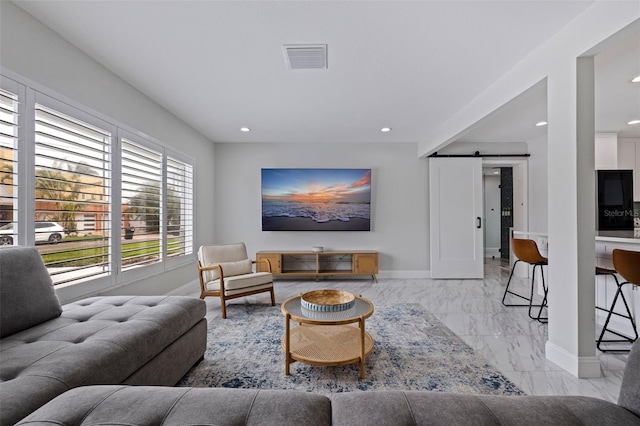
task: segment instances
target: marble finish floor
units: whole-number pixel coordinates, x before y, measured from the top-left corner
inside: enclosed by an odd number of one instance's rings
[[[326,279],[319,282],[277,279],[275,283],[276,302],[280,303],[293,295],[320,288],[339,288],[370,299],[376,305],[385,305],[407,303],[419,303],[435,315],[454,332],[525,392],[530,395],[579,395],[596,397],[617,403],[623,371],[627,358],[627,354],[599,354],[603,372],[602,377],[595,379],[578,379],[545,359],[544,347],[547,337],[547,326],[530,319],[525,308],[503,307],[501,300],[509,275],[509,269],[498,260],[487,260],[484,280],[383,279],[376,283],[369,279]],[[233,300],[227,303],[269,303],[269,293]],[[220,315],[220,299],[209,297],[207,301],[207,318]],[[527,288],[526,280],[518,280],[517,284],[523,289]],[[369,321],[376,320],[374,314]]]

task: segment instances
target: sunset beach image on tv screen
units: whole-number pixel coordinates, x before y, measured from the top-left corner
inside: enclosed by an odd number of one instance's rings
[[[371,169],[262,169],[262,231],[370,231],[371,195]]]

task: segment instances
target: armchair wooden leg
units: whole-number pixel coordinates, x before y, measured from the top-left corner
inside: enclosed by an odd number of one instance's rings
[[[272,306],[275,306],[276,302],[275,304],[275,296],[273,286],[270,291],[271,295],[271,302]]]
[[[226,311],[226,305],[225,300],[222,296],[221,299],[221,307],[222,319],[226,319],[227,318]]]

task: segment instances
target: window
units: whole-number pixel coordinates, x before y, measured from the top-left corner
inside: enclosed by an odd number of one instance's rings
[[[155,150],[122,138],[121,140],[122,170],[122,213],[123,235],[121,263],[124,270],[137,266],[161,261],[163,225],[163,215],[162,167],[163,155]]]
[[[78,297],[164,271],[169,267],[193,260],[193,160],[181,154],[170,155],[162,144],[136,131],[120,128],[110,119],[76,104],[68,99],[61,101],[42,88],[35,89],[21,78],[7,78],[3,75],[0,81],[0,244],[35,245],[42,256],[55,285],[72,297]]]
[[[109,132],[36,103],[35,108],[35,242],[49,245],[38,246],[55,284],[84,280],[106,275],[111,272],[110,249],[110,206],[108,200],[101,202],[95,200],[95,194],[108,195],[111,186],[110,171],[111,161],[110,148],[111,136]],[[78,219],[84,215],[95,215],[95,229],[90,233],[78,231]]]
[[[17,219],[17,162],[18,138],[18,106],[17,95],[0,89],[0,245],[11,245],[16,243],[17,227],[14,223]]]
[[[193,167],[187,163],[171,157],[169,157],[167,163],[167,207],[168,233],[167,254],[171,257],[189,254],[193,253]]]

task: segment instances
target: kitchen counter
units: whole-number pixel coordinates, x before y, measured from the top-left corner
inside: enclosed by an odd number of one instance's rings
[[[617,242],[623,243],[638,244],[640,243],[640,228],[636,228],[635,230],[631,231],[596,231],[596,241]]]

